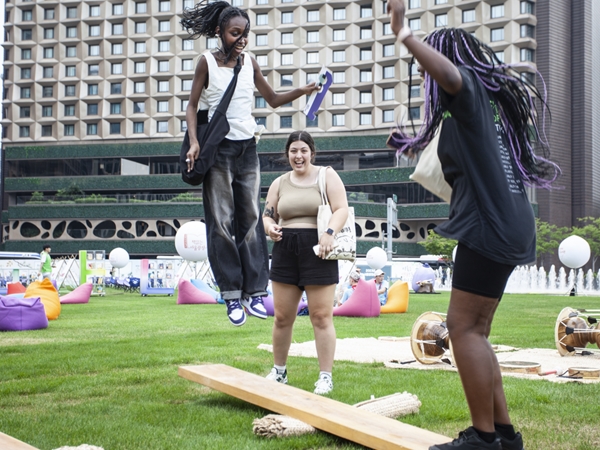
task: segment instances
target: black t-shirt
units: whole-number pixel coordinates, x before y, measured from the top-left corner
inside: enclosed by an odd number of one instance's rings
[[[509,148],[498,110],[492,94],[486,90],[469,68],[458,67],[463,79],[461,91],[453,97],[440,90],[443,107],[449,112],[443,122],[438,147],[438,153],[446,181],[452,186],[449,220],[436,227],[434,231],[445,237],[455,239],[471,249],[496,262],[514,265],[528,264],[535,260],[536,241],[535,218],[512,154]]]

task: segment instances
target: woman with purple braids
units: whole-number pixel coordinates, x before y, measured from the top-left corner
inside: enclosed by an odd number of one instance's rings
[[[391,15],[391,28],[417,61],[424,74],[425,111],[423,125],[413,136],[400,127],[390,137],[388,144],[402,153],[413,155],[424,149],[439,129],[440,135],[438,153],[445,179],[452,188],[449,219],[434,229],[438,234],[458,241],[447,320],[447,325],[455,359],[471,415],[472,425],[450,443],[434,445],[429,450],[472,449],[523,450],[522,434],[515,432],[509,416],[498,362],[488,339],[493,318],[509,277],[515,266],[533,262],[536,257],[536,231],[533,211],[524,186],[548,187],[560,172],[556,165],[535,155],[533,150],[534,140],[543,152],[548,150],[542,131],[538,128],[534,99],[541,99],[538,90],[521,80],[516,73],[497,59],[492,50],[462,29],[437,29],[422,42],[414,37],[409,28],[404,26],[404,0],[388,0],[388,11]]]

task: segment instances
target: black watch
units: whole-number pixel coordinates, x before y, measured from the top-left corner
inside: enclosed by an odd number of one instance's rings
[[[335,235],[334,234],[334,230],[332,228],[328,228],[326,231],[326,233],[330,235],[331,236]]]

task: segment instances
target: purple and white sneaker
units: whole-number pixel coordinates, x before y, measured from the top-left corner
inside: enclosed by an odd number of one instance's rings
[[[255,297],[243,298],[240,302],[243,307],[245,307],[249,314],[258,318],[263,319],[267,319],[267,312],[265,307],[263,303],[262,297],[259,296]]]
[[[227,308],[227,314],[230,321],[234,326],[241,326],[245,323],[246,319],[246,315],[244,309],[240,303],[240,299],[232,299],[230,300],[225,300]]]

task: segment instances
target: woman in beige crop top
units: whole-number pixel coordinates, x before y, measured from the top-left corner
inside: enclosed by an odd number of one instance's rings
[[[317,181],[320,168],[313,165],[315,154],[314,140],[307,132],[293,132],[289,137],[286,146],[286,154],[292,170],[276,179],[269,188],[263,218],[265,232],[274,242],[270,277],[272,282],[274,309],[273,345],[274,367],[266,378],[287,384],[287,370],[286,363],[292,336],[293,327],[303,290],[306,291],[310,319],[314,330],[320,373],[314,392],[321,395],[329,393],[333,389],[332,370],[336,338],[333,322],[333,308],[335,287],[339,279],[337,261],[322,259],[333,249],[334,235],[344,226],[348,213],[348,207],[345,188],[338,174],[331,168],[326,169],[326,190],[333,213],[327,232],[317,236],[317,214],[321,199]],[[318,244],[318,255],[311,249]]]

